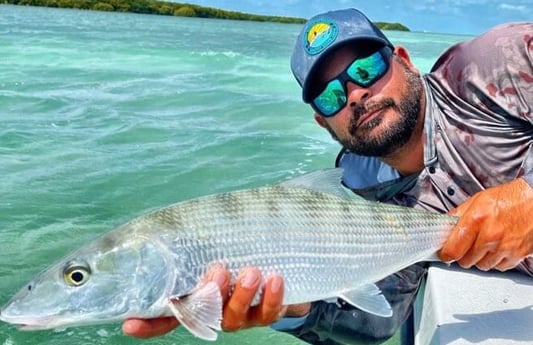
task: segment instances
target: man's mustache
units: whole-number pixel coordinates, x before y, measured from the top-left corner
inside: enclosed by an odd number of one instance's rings
[[[357,128],[357,124],[361,116],[371,112],[384,109],[388,107],[395,107],[397,108],[396,104],[392,98],[386,98],[378,102],[361,102],[356,104],[353,108],[353,113],[351,119],[350,131],[353,135]]]

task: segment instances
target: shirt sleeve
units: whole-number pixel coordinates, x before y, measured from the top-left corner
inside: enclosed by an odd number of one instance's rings
[[[429,75],[437,80],[436,96],[445,101],[440,105],[447,121],[443,130],[451,141],[457,154],[464,158],[468,166],[460,168],[477,169],[476,177],[480,184],[486,187],[502,183],[514,178],[523,177],[533,187],[533,23],[508,23],[500,25],[473,39],[452,46],[438,59]],[[490,168],[493,174],[482,174]]]
[[[525,258],[516,268],[517,270],[522,272],[523,273],[532,277],[533,277],[533,257],[530,256],[530,257]]]
[[[533,23],[510,23],[500,25],[473,39],[463,42],[451,47],[440,57],[432,68],[432,72],[437,71],[441,79],[446,81],[448,89],[458,98],[454,102],[463,102],[486,113],[492,113],[493,121],[499,122],[498,115],[524,120],[533,125]],[[477,109],[469,109],[475,112]]]
[[[421,281],[426,272],[426,263],[417,263],[381,280],[377,283],[393,309],[393,316],[389,318],[377,316],[360,310],[341,301],[337,304],[320,301],[313,303],[311,310],[300,327],[286,331],[311,344],[331,345],[338,344],[368,344],[379,343],[395,334],[412,312],[412,306]]]

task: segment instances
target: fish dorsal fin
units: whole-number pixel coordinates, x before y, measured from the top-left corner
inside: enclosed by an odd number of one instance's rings
[[[391,306],[384,296],[379,288],[374,284],[367,284],[355,290],[345,292],[339,295],[339,297],[349,304],[369,313],[384,317],[391,317],[393,313]]]
[[[303,188],[344,198],[349,198],[349,195],[346,189],[341,184],[343,173],[343,168],[332,168],[330,169],[324,169],[311,172],[280,183],[280,186],[295,188],[293,187]]]
[[[183,298],[171,298],[169,302],[169,307],[173,314],[184,327],[194,335],[202,339],[213,341],[217,339],[217,334],[215,330],[221,330],[222,308],[223,305],[220,290],[217,284],[213,282],[209,282],[200,286],[192,291],[192,293]]]

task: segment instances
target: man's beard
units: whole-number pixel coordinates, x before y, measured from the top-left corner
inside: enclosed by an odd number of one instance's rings
[[[350,136],[346,138],[339,138],[327,124],[326,127],[332,136],[337,141],[350,151],[363,156],[387,157],[405,144],[411,137],[413,133],[421,107],[420,103],[422,95],[422,83],[419,75],[412,71],[399,59],[404,68],[407,79],[406,84],[408,87],[399,104],[398,104],[391,98],[387,98],[377,103],[368,104],[364,103],[358,104],[354,107],[353,112],[348,129]],[[370,136],[371,131],[381,123],[382,119],[378,116],[363,123],[361,127],[357,127],[357,122],[361,116],[369,111],[377,110],[383,112],[390,109],[395,110],[401,117],[378,135]]]

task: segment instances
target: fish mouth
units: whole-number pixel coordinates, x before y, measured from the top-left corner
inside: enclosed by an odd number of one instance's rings
[[[44,323],[31,322],[13,322],[9,321],[7,322],[11,324],[14,326],[18,329],[22,331],[27,331],[44,330],[54,328]]]
[[[47,329],[47,328],[41,325],[37,325],[21,324],[14,324],[15,327],[22,331],[29,331],[42,330]]]
[[[43,330],[54,328],[54,318],[50,316],[51,317],[44,317],[46,318],[38,317],[33,318],[29,317],[17,317],[15,316],[11,317],[4,314],[0,312],[0,321],[10,324],[16,327],[20,330],[24,331]]]
[[[113,321],[121,320],[125,319],[123,317],[100,319],[91,321],[87,321],[82,318],[71,317],[67,318],[60,314],[43,316],[33,316],[29,315],[21,316],[13,316],[0,313],[0,320],[13,326],[22,331],[28,331],[51,330],[53,329],[58,330],[63,330],[71,327],[95,324],[100,324]]]

